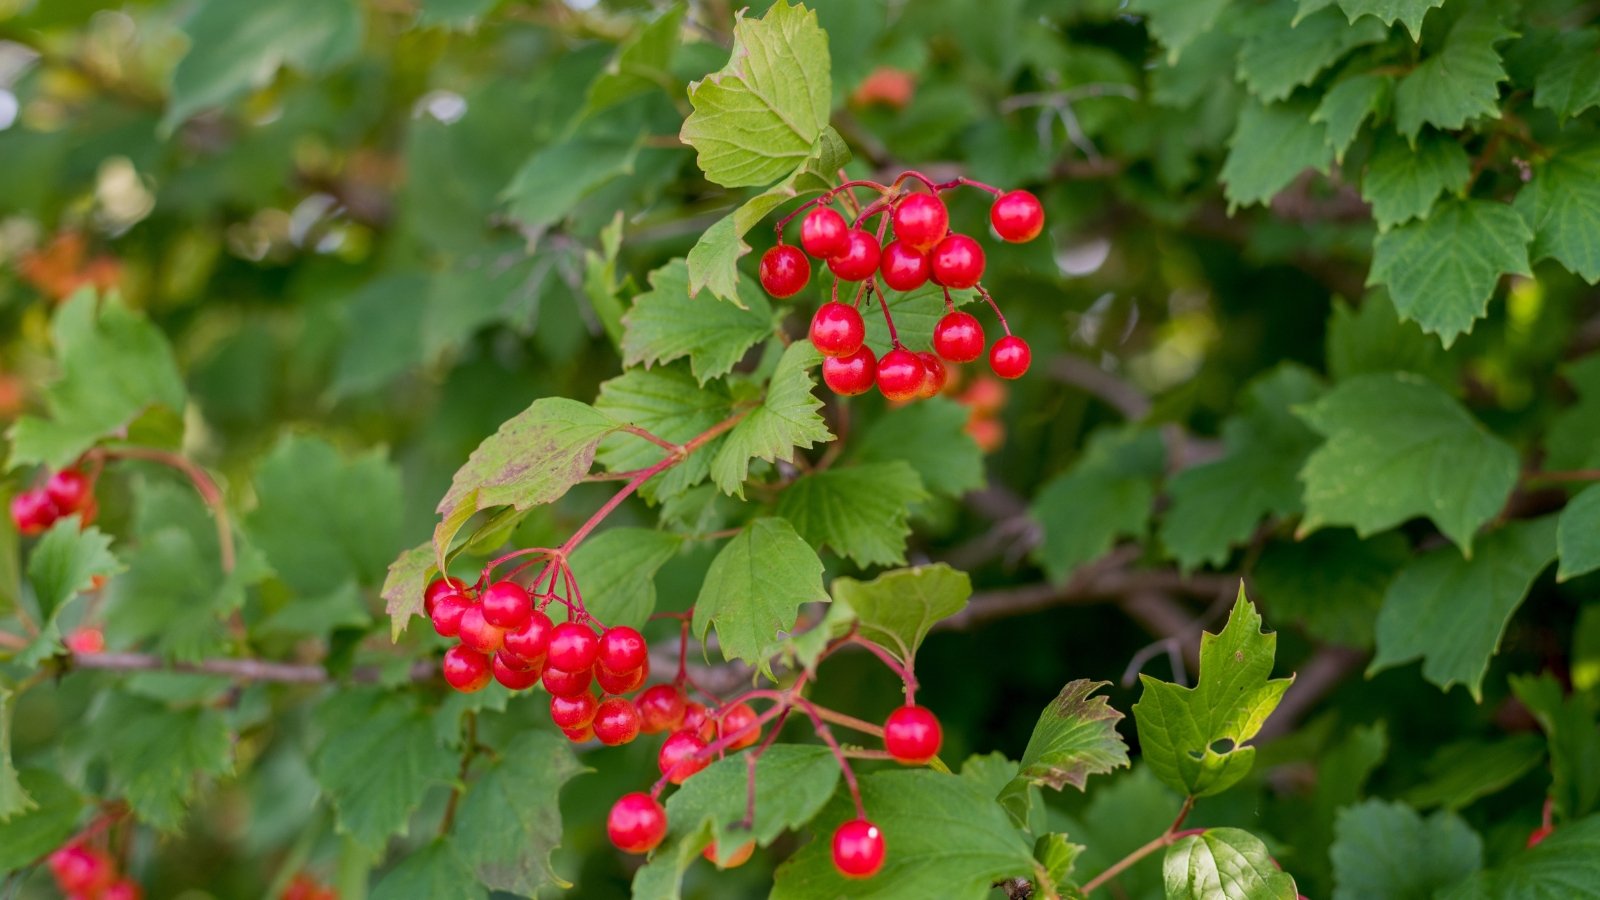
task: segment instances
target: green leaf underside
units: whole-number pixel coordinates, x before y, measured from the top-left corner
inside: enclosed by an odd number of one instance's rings
[[[1297,19],[1291,24],[1293,6],[1285,2],[1271,7],[1271,14],[1263,18],[1259,30],[1245,41],[1238,58],[1239,79],[1261,100],[1271,102],[1286,99],[1295,88],[1311,83],[1318,74],[1355,48],[1381,41],[1387,36],[1387,27],[1368,17],[1350,23],[1335,10],[1325,9]]]
[[[564,888],[571,886],[551,868],[550,856],[562,839],[562,822],[558,802],[561,789],[568,781],[585,771],[562,736],[548,731],[526,731],[500,750],[499,759],[474,768],[476,778],[463,796],[452,833],[454,848],[486,887],[531,897],[544,887]]]
[[[53,623],[64,605],[78,594],[91,588],[96,577],[106,577],[122,571],[123,566],[110,551],[111,538],[95,527],[81,528],[79,516],[68,516],[57,521],[39,540],[28,559],[27,573],[39,614],[44,623]]]
[[[776,514],[788,520],[807,542],[818,548],[825,547],[863,567],[904,563],[906,543],[911,531],[909,520],[911,507],[929,497],[916,471],[902,461],[831,468],[802,476],[787,486],[779,498]]]
[[[1311,116],[1311,121],[1325,125],[1327,144],[1334,153],[1335,161],[1342,164],[1346,153],[1358,135],[1362,124],[1370,117],[1379,117],[1387,109],[1393,90],[1394,80],[1390,75],[1361,73],[1342,79],[1330,87]]]
[[[1549,109],[1563,119],[1578,115],[1588,109],[1600,104],[1600,34],[1591,29],[1577,29],[1561,32],[1555,53],[1546,62],[1536,77],[1533,99],[1535,106]]]
[[[1292,100],[1269,105],[1258,101],[1248,102],[1240,112],[1237,127],[1229,141],[1229,152],[1220,174],[1230,211],[1257,203],[1265,204],[1308,169],[1327,174],[1332,157],[1332,149],[1326,126],[1313,119],[1314,107],[1307,102]]]
[[[972,591],[969,575],[940,563],[887,572],[868,582],[842,576],[833,580],[831,587],[834,597],[852,610],[861,635],[884,648],[903,662],[911,662],[922,642],[937,622],[961,612],[965,608]]]
[[[752,459],[771,461],[788,458],[796,448],[805,449],[833,438],[819,414],[822,403],[813,393],[815,383],[810,370],[820,362],[820,356],[808,341],[797,341],[785,350],[774,371],[764,400],[732,429],[711,462],[711,477],[723,493],[744,497],[744,484]]]
[[[456,760],[451,752],[436,740],[426,716],[404,699],[379,690],[347,690],[331,695],[316,708],[315,719],[326,735],[312,757],[312,770],[334,810],[339,831],[373,853],[381,850],[392,835],[405,833],[410,817],[431,786],[448,783],[455,776]]]
[[[1592,284],[1600,281],[1600,147],[1589,146],[1562,150],[1536,168],[1533,180],[1518,193],[1515,206],[1535,234],[1530,252],[1533,260],[1552,259]]]
[[[728,374],[750,348],[773,334],[773,313],[764,293],[749,279],[739,278],[736,305],[691,298],[688,267],[680,258],[648,274],[651,289],[637,296],[623,318],[624,332],[622,348],[624,366],[653,365],[687,357],[696,380],[703,386],[710,379]]]
[[[1458,129],[1474,118],[1498,116],[1499,83],[1508,78],[1494,45],[1515,36],[1515,32],[1503,25],[1489,4],[1471,8],[1452,28],[1441,50],[1425,59],[1400,80],[1395,93],[1395,119],[1399,132],[1414,141],[1424,123],[1443,129]]]
[[[1440,891],[1475,873],[1481,867],[1482,845],[1477,835],[1454,813],[1442,811],[1426,818],[1404,804],[1374,799],[1340,810],[1336,824],[1336,838],[1330,851],[1336,885],[1334,900],[1364,900],[1378,896],[1395,900],[1428,900]]]
[[[1574,496],[1561,513],[1558,521],[1557,542],[1560,561],[1557,578],[1563,581],[1600,569],[1600,485],[1592,485]]]
[[[1155,497],[1155,479],[1161,475],[1165,464],[1165,447],[1157,430],[1132,426],[1103,429],[1092,434],[1082,457],[1071,468],[1042,485],[1030,510],[1043,529],[1043,540],[1033,554],[1054,582],[1064,582],[1077,567],[1105,555],[1118,538],[1141,536],[1145,531]]]
[[[1361,184],[1362,196],[1371,204],[1374,218],[1382,229],[1427,215],[1440,193],[1457,194],[1466,186],[1471,176],[1471,162],[1467,153],[1456,140],[1430,130],[1422,134],[1414,148],[1392,135],[1381,136]]]
[[[793,630],[800,605],[828,599],[822,583],[823,567],[814,550],[782,518],[763,518],[752,521],[723,547],[709,568],[694,608],[693,629],[702,639],[714,625],[724,658],[743,660],[764,669],[770,666],[770,656],[785,634]]]
[[[592,114],[638,95],[661,89],[675,89],[681,86],[674,81],[670,68],[673,54],[679,43],[685,6],[681,2],[670,5],[619,45],[616,54],[599,77],[590,84],[584,113]]]
[[[205,708],[179,710],[130,694],[115,694],[90,725],[90,732],[114,783],[142,822],[169,833],[179,830],[188,818],[189,806],[201,787],[199,779],[231,772],[234,755],[228,730],[221,711]]]
[[[1163,866],[1165,888],[1168,898],[1198,898],[1202,900],[1294,900],[1298,893],[1292,876],[1278,868],[1264,842],[1247,832],[1236,828],[1214,828],[1179,840],[1167,849]]]

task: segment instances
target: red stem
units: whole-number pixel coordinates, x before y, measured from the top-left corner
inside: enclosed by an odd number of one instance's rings
[[[988,292],[981,284],[976,284],[975,289],[994,311],[1007,337],[1011,335],[1011,331],[1007,322],[997,303]]]
[[[851,634],[845,642],[863,647],[876,656],[904,682],[907,706],[913,704],[918,682],[910,666],[903,664],[885,649],[858,634]]]
[[[811,703],[799,697],[794,697],[794,702],[802,708],[812,720],[816,732],[833,754],[846,782],[856,809],[858,819],[866,819],[866,814],[856,777],[842,749]]]
[[[1206,828],[1196,828],[1180,831],[1179,829],[1194,805],[1195,798],[1191,795],[1185,801],[1174,821],[1161,835],[1133,851],[1081,887],[1083,894],[1088,895],[1145,857],[1186,837],[1204,832]]]
[[[220,563],[223,573],[231,573],[236,565],[235,550],[230,520],[221,490],[208,472],[183,456],[167,451],[141,447],[108,447],[91,450],[87,456],[98,459],[138,459],[167,465],[187,476],[202,499],[212,511],[218,534]]]

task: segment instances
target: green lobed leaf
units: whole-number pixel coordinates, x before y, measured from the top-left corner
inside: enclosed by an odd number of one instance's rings
[[[1440,891],[1472,875],[1481,867],[1482,844],[1475,832],[1453,812],[1441,811],[1425,819],[1405,804],[1373,799],[1340,811],[1336,823],[1336,838],[1330,851],[1336,884],[1333,900],[1365,900],[1377,897],[1395,900],[1429,900]]]
[[[437,570],[437,558],[432,542],[428,541],[402,552],[390,565],[380,593],[386,604],[386,613],[391,616],[391,640],[397,640],[413,616],[423,615],[423,593],[430,578]]]
[[[1245,777],[1253,763],[1256,748],[1246,745],[1278,704],[1293,678],[1269,679],[1275,658],[1276,634],[1261,632],[1261,617],[1246,597],[1242,588],[1222,632],[1202,634],[1197,687],[1189,688],[1140,675],[1143,691],[1133,709],[1144,760],[1164,783],[1191,796],[1202,797],[1219,793]]]
[[[825,547],[863,567],[904,564],[911,507],[930,497],[916,471],[903,461],[828,468],[803,475],[788,485],[779,497],[776,514],[788,520],[806,541],[817,548]]]
[[[1446,352],[1435,339],[1429,338],[1415,322],[1401,320],[1386,292],[1376,289],[1368,294],[1356,310],[1337,299],[1327,327],[1326,354],[1328,371],[1334,381],[1343,381],[1359,375],[1404,371],[1427,377],[1447,388],[1454,384],[1455,368]]]
[[[74,788],[54,772],[42,769],[25,769],[18,774],[19,790],[32,799],[33,805],[28,810],[0,819],[0,874],[10,874],[25,868],[61,845],[78,830],[78,819],[85,802]]]
[[[233,749],[228,728],[221,711],[209,708],[178,709],[128,693],[113,693],[89,725],[92,744],[108,770],[114,789],[123,795],[141,822],[170,833],[183,827],[199,788],[199,777],[225,775],[233,769]]]
[[[849,441],[851,458],[862,463],[903,461],[919,473],[925,489],[938,496],[957,497],[984,486],[983,453],[966,429],[969,413],[965,406],[943,397],[936,397],[892,409],[875,419]]]
[[[1368,17],[1349,22],[1334,9],[1325,9],[1296,18],[1292,0],[1280,0],[1270,7],[1259,28],[1244,43],[1238,57],[1238,78],[1262,101],[1271,102],[1287,99],[1295,88],[1309,84],[1324,70],[1355,48],[1385,40],[1388,28]]]
[[[1307,102],[1295,100],[1272,104],[1255,101],[1247,102],[1239,113],[1237,126],[1228,142],[1229,151],[1219,176],[1231,212],[1241,207],[1266,203],[1309,168],[1326,175],[1331,161],[1331,146],[1326,126],[1313,120],[1314,107]]]
[[[1511,523],[1483,538],[1473,559],[1465,559],[1448,547],[1417,558],[1403,570],[1388,589],[1376,626],[1376,655],[1368,671],[1375,672],[1421,658],[1423,677],[1445,690],[1458,681],[1466,685],[1475,700],[1481,700],[1482,680],[1511,616],[1526,596],[1536,578],[1556,557],[1556,516]]]
[[[1043,528],[1043,538],[1033,555],[1054,582],[1064,582],[1078,566],[1103,556],[1119,537],[1138,537],[1144,533],[1155,497],[1155,480],[1164,471],[1166,450],[1157,430],[1135,426],[1100,429],[1091,436],[1082,457],[1067,471],[1047,481],[1036,495],[1030,512]]]
[[[1167,849],[1163,865],[1166,896],[1171,900],[1294,900],[1298,895],[1294,878],[1279,868],[1263,842],[1248,832],[1237,828],[1211,828],[1202,833],[1180,839]]]
[[[1375,16],[1388,27],[1397,21],[1405,25],[1415,41],[1420,41],[1423,21],[1429,11],[1443,6],[1448,0],[1337,0],[1338,5],[1352,23],[1364,16]],[[1335,0],[1300,0],[1302,9],[1312,6],[1325,6]]]
[[[124,567],[110,550],[112,538],[95,527],[82,528],[79,517],[75,515],[59,519],[39,540],[28,559],[27,574],[40,618],[44,624],[53,623],[64,605],[76,595],[91,588],[96,577],[106,577],[122,571]]]
[[[969,575],[942,563],[886,572],[867,582],[845,577],[835,578],[831,585],[834,598],[853,610],[860,634],[882,647],[904,663],[911,664],[921,643],[936,623],[963,610],[972,591]]]
[[[1545,60],[1534,80],[1533,105],[1550,110],[1562,119],[1570,118],[1600,104],[1600,33],[1591,28],[1566,30],[1558,36],[1555,53]]]
[[[408,856],[382,877],[373,889],[372,900],[482,900],[489,895],[478,882],[472,869],[458,854],[454,844],[441,838],[435,840],[419,851]]]
[[[1050,833],[1039,838],[1035,844],[1034,855],[1043,869],[1038,875],[1060,896],[1075,898],[1080,887],[1073,875],[1079,859],[1086,849],[1085,845],[1071,842],[1065,833]]]
[[[552,225],[565,219],[580,202],[620,176],[632,173],[640,151],[640,136],[634,135],[589,133],[584,131],[535,151],[518,170],[504,192],[508,215],[530,229]]]
[[[1371,649],[1374,638],[1374,625],[1390,582],[1411,557],[1409,542],[1399,532],[1382,533],[1361,541],[1348,529],[1323,530],[1296,541],[1269,542],[1258,561],[1251,581],[1259,599],[1278,622],[1298,622],[1312,637],[1343,646]]]
[[[1600,203],[1600,147],[1589,146],[1561,150],[1536,167],[1532,181],[1517,194],[1515,207],[1535,234],[1529,254],[1533,260],[1552,259],[1592,284],[1600,281]]]
[[[773,335],[775,317],[763,291],[747,278],[739,278],[736,303],[719,303],[691,298],[688,270],[684,260],[676,259],[648,274],[651,289],[636,296],[622,320],[624,328],[622,347],[624,366],[653,365],[687,357],[696,380],[702,385],[731,371],[752,347]]]
[[[743,497],[750,461],[759,458],[770,462],[789,457],[796,448],[804,449],[833,438],[818,412],[823,404],[812,392],[815,385],[810,369],[820,361],[820,356],[808,341],[799,341],[787,347],[774,370],[764,400],[732,429],[711,462],[711,476],[723,493]]]
[[[911,347],[930,346],[936,324],[947,312],[943,289],[930,283],[908,292],[877,294],[877,300],[881,300],[886,296],[899,338],[903,344]],[[863,308],[867,336],[866,343],[881,357],[892,345],[887,326],[880,308],[867,309]],[[951,290],[952,302],[958,307],[980,300],[975,291],[961,291]],[[841,289],[841,297],[847,296]]]
[[[786,520],[779,518],[756,518],[726,544],[710,565],[694,608],[693,629],[702,640],[714,625],[724,658],[741,659],[764,670],[770,666],[768,658],[785,633],[793,630],[801,604],[829,599],[822,583],[823,567],[815,552]]]
[[[646,528],[612,528],[589,537],[572,553],[569,561],[574,577],[583,590],[585,603],[590,612],[610,627],[627,626],[640,630],[656,607],[655,573],[675,556],[684,543],[682,536]]]
[[[1508,78],[1494,45],[1515,36],[1515,32],[1504,25],[1492,5],[1474,6],[1453,25],[1441,50],[1425,59],[1399,81],[1395,94],[1395,121],[1399,132],[1414,142],[1422,126],[1430,124],[1442,129],[1457,129],[1479,117],[1497,118],[1499,114],[1499,84]]]
[[[1105,697],[1091,697],[1095,692],[1110,683],[1078,679],[1066,684],[1056,698],[1041,713],[1022,756],[1018,773],[1000,794],[1000,802],[1019,820],[1026,805],[1025,792],[1029,786],[1048,786],[1060,792],[1069,784],[1084,792],[1088,776],[1107,773],[1129,765],[1126,743],[1115,727],[1124,715],[1111,707]]]
[[[816,14],[800,5],[778,0],[761,19],[736,18],[732,56],[721,70],[689,85],[689,98],[694,110],[685,121],[679,138],[697,150],[697,163],[708,179],[725,187],[764,185],[779,179],[809,156],[827,124],[831,111],[831,84],[827,35],[817,24]]]
[[[1550,791],[1555,815],[1562,822],[1579,820],[1600,808],[1600,724],[1596,721],[1600,712],[1600,704],[1591,693],[1579,690],[1567,695],[1554,676],[1547,672],[1538,676],[1512,675],[1509,680],[1512,692],[1535,718],[1546,735],[1551,762],[1552,782]]]
[[[1298,532],[1303,536],[1327,525],[1350,525],[1364,537],[1425,515],[1466,554],[1471,555],[1474,532],[1499,512],[1519,475],[1516,451],[1484,428],[1457,402],[1431,381],[1403,373],[1359,376],[1342,383],[1300,413],[1308,423],[1328,440],[1310,455],[1300,475],[1305,484],[1306,515]]]
[[[1557,543],[1560,562],[1558,569],[1558,580],[1565,581],[1600,569],[1600,485],[1592,485],[1574,496],[1562,511],[1558,520]]]
[[[499,758],[482,764],[463,796],[451,835],[457,852],[477,873],[477,880],[489,888],[531,897],[542,889],[571,887],[554,871],[549,858],[561,841],[563,827],[558,798],[564,785],[587,770],[570,751],[570,742],[551,731],[525,731],[499,750]]]
[[[1135,0],[1130,5],[1131,11],[1145,14],[1147,30],[1166,48],[1168,63],[1176,63],[1186,47],[1202,34],[1212,29],[1232,0]]]
[[[1371,204],[1374,218],[1382,230],[1415,218],[1426,217],[1440,193],[1459,194],[1471,179],[1471,160],[1460,144],[1448,136],[1429,130],[1422,133],[1414,146],[1409,146],[1398,137],[1387,134],[1380,136],[1361,183],[1361,195]]]
[[[1429,758],[1424,767],[1425,780],[1400,793],[1399,799],[1421,810],[1438,806],[1452,810],[1464,809],[1479,799],[1505,789],[1539,765],[1544,759],[1544,747],[1537,736],[1525,733],[1487,741],[1468,740],[1451,743],[1441,748]]]
[[[1592,816],[1557,829],[1537,846],[1517,854],[1501,864],[1476,875],[1471,879],[1435,896],[1442,900],[1592,900],[1600,897],[1600,816]]]
[[[15,695],[8,687],[0,685],[0,835],[4,832],[3,823],[16,817],[36,810],[39,806],[22,784],[12,758],[12,720]]]
[[[1312,122],[1325,125],[1328,147],[1333,150],[1336,163],[1342,164],[1346,153],[1358,135],[1362,123],[1370,117],[1377,120],[1386,112],[1392,96],[1394,81],[1393,76],[1363,72],[1345,77],[1333,84],[1324,95],[1311,117]]]
[[[604,70],[589,86],[584,112],[590,115],[638,95],[664,89],[675,96],[682,86],[671,72],[672,57],[679,44],[685,10],[681,1],[667,7],[619,44],[617,51]]]
[[[724,382],[717,381],[701,386],[682,363],[648,369],[629,369],[602,384],[594,408],[615,420],[641,428],[681,446],[734,414],[733,398]],[[678,496],[709,477],[712,459],[725,438],[717,437],[704,448],[642,485],[639,493],[650,501],[658,502]],[[610,472],[634,471],[649,467],[662,459],[665,451],[657,445],[630,434],[614,434],[601,441],[595,458]]]
[[[1562,374],[1577,396],[1577,402],[1554,417],[1545,436],[1545,469],[1552,471],[1600,467],[1600,354],[1592,354],[1562,367]]]

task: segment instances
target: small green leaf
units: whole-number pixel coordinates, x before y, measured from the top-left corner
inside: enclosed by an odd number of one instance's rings
[[[1574,496],[1560,514],[1557,535],[1559,557],[1558,580],[1564,581],[1600,569],[1600,485],[1593,485]]]
[[[1069,784],[1084,792],[1088,776],[1107,773],[1129,765],[1126,743],[1115,727],[1124,715],[1111,707],[1105,697],[1091,697],[1094,692],[1110,683],[1079,679],[1068,683],[1040,715],[1022,757],[1017,775],[999,794],[1000,803],[1019,821],[1026,807],[1026,791],[1029,786],[1048,786],[1060,792]]]
[[[1439,900],[1547,900],[1554,897],[1563,900],[1592,900],[1600,896],[1600,816],[1591,816],[1578,822],[1558,828],[1535,847],[1512,856],[1500,865],[1477,874],[1471,879],[1446,892],[1435,895]]]
[[[624,333],[622,347],[624,366],[648,366],[687,357],[695,377],[700,384],[729,373],[752,346],[772,336],[774,329],[773,312],[763,292],[747,278],[739,278],[736,304],[691,299],[686,263],[678,258],[648,274],[651,289],[638,295],[623,317]]]
[[[816,548],[826,547],[862,566],[904,564],[907,539],[911,531],[909,520],[911,507],[929,498],[917,473],[903,461],[830,468],[805,475],[788,485],[779,498],[776,514],[790,521],[798,533]]]
[[[1532,260],[1554,259],[1567,269],[1593,284],[1600,281],[1600,243],[1594,238],[1600,227],[1600,152],[1600,148],[1589,146],[1560,151],[1535,168],[1533,180],[1518,193],[1515,206],[1535,233],[1530,252]]]
[[[124,795],[140,821],[166,832],[176,832],[183,826],[199,788],[198,777],[224,775],[233,769],[233,750],[228,728],[220,710],[205,708],[179,710],[131,694],[114,693],[89,726],[93,745],[109,771],[114,787]]]
[[[3,824],[9,820],[37,809],[37,804],[22,784],[12,759],[11,738],[14,693],[6,687],[0,685],[0,835],[4,832]]]
[[[936,623],[963,610],[972,591],[969,576],[944,563],[885,572],[868,583],[845,577],[836,578],[831,585],[834,597],[854,611],[861,635],[882,647],[901,661],[910,664],[922,642]]]
[[[1460,128],[1476,117],[1499,117],[1499,84],[1508,78],[1494,45],[1515,36],[1515,32],[1504,25],[1492,7],[1485,5],[1471,8],[1451,29],[1442,49],[1424,60],[1400,80],[1395,93],[1395,120],[1399,133],[1414,141],[1425,123],[1449,130]]]
[[[1399,799],[1421,810],[1438,806],[1451,810],[1464,809],[1480,799],[1505,789],[1538,766],[1545,757],[1543,744],[1536,735],[1524,733],[1487,741],[1469,740],[1452,743],[1441,748],[1429,758],[1424,767],[1426,779],[1401,793]]]
[[[1352,23],[1364,16],[1375,16],[1387,27],[1398,21],[1404,24],[1416,41],[1420,41],[1423,21],[1429,11],[1444,5],[1448,0],[1337,0],[1338,4]],[[1326,6],[1332,0],[1300,0],[1302,10],[1311,5]]]
[[[533,153],[512,178],[504,193],[508,215],[527,227],[536,228],[552,225],[566,218],[582,200],[619,176],[632,172],[640,149],[640,137],[635,135],[581,133],[544,147]]]
[[[693,629],[702,639],[714,624],[724,658],[740,659],[763,668],[769,666],[769,653],[794,626],[800,605],[828,599],[822,583],[823,567],[815,552],[786,520],[776,518],[755,519],[725,545],[710,566],[694,608]]]
[[[1189,688],[1140,675],[1144,690],[1133,709],[1144,760],[1164,783],[1192,796],[1203,797],[1219,793],[1245,777],[1253,763],[1256,748],[1246,745],[1275,708],[1294,677],[1269,680],[1275,657],[1276,634],[1261,633],[1261,618],[1241,589],[1223,632],[1202,634],[1197,687]]]
[[[711,476],[723,493],[742,497],[751,460],[759,458],[770,462],[789,457],[795,448],[805,449],[833,438],[819,414],[822,403],[812,392],[815,385],[810,370],[821,358],[808,341],[798,341],[787,348],[774,370],[764,400],[733,428],[711,462]]]
[[[1562,367],[1562,374],[1577,396],[1577,402],[1554,417],[1545,436],[1546,457],[1543,465],[1548,471],[1600,467],[1600,354],[1592,354]]]
[[[1076,898],[1080,892],[1079,886],[1073,876],[1074,868],[1087,846],[1071,842],[1066,833],[1051,833],[1043,836],[1035,843],[1034,855],[1044,870],[1039,874],[1057,894],[1069,898]]]
[[[493,889],[530,897],[546,887],[563,888],[571,886],[553,870],[549,857],[561,842],[562,828],[559,800],[562,787],[587,769],[576,759],[564,737],[548,731],[527,731],[499,749],[499,757],[474,769],[475,777],[462,798],[452,834],[453,843],[461,857],[475,869],[478,881]]]
[[[1335,161],[1342,164],[1346,153],[1358,135],[1362,123],[1370,117],[1378,120],[1385,112],[1392,96],[1394,81],[1391,75],[1359,73],[1341,79],[1328,89],[1311,117],[1312,122],[1325,125],[1328,146],[1334,151]]]
[[[671,533],[642,528],[612,528],[587,538],[572,554],[569,561],[573,573],[583,592],[587,608],[609,627],[622,626],[642,628],[656,607],[655,573],[682,548],[683,537]]]
[[[1293,877],[1279,868],[1263,842],[1248,832],[1237,828],[1214,828],[1182,839],[1168,847],[1163,864],[1165,888],[1168,900],[1295,900],[1298,893]]]
[[[1330,851],[1336,884],[1333,900],[1364,900],[1381,897],[1391,900],[1430,900],[1440,891],[1470,876],[1481,867],[1482,843],[1469,826],[1454,814],[1443,810],[1426,819],[1404,804],[1373,799],[1341,811],[1336,821],[1336,839]]]
[[[1544,62],[1535,79],[1533,101],[1535,106],[1551,110],[1560,118],[1568,119],[1600,104],[1600,33],[1591,28],[1566,30],[1559,35],[1556,52]]]
[[[1547,672],[1537,677],[1513,675],[1509,678],[1512,691],[1539,723],[1546,736],[1551,760],[1552,782],[1550,793],[1556,817],[1563,822],[1579,820],[1600,807],[1600,726],[1597,722],[1600,705],[1591,693],[1579,689],[1568,696],[1554,676]]]
[[[672,57],[679,44],[685,10],[683,3],[677,2],[661,11],[654,19],[644,24],[618,46],[617,52],[601,74],[590,84],[584,111],[587,116],[636,96],[658,90],[666,90],[675,95],[683,88],[671,72]]]
[[[647,369],[633,368],[601,384],[594,408],[618,422],[628,423],[677,444],[686,443],[734,414],[733,398],[724,382],[716,381],[701,387],[683,363]],[[703,449],[642,485],[639,492],[647,499],[657,503],[677,496],[709,477],[712,459],[725,438],[717,437]],[[659,462],[665,453],[660,446],[630,434],[614,434],[601,441],[596,457],[602,466],[612,472],[637,471]]]
[[[1458,142],[1445,135],[1430,130],[1423,133],[1415,147],[1409,146],[1396,136],[1386,134],[1381,136],[1361,183],[1361,195],[1371,204],[1375,221],[1384,229],[1427,215],[1440,193],[1459,193],[1471,179],[1471,160]]]
[[[1230,212],[1244,206],[1266,203],[1309,168],[1326,175],[1332,156],[1327,127],[1313,120],[1314,107],[1303,101],[1287,101],[1270,105],[1259,101],[1249,101],[1240,111],[1236,128],[1228,142],[1229,151],[1220,174]]]
[[[1447,547],[1414,559],[1390,585],[1376,627],[1377,652],[1368,672],[1375,672],[1421,658],[1423,677],[1445,690],[1458,681],[1466,685],[1475,700],[1481,700],[1482,680],[1511,616],[1526,596],[1536,578],[1556,557],[1556,516],[1511,523],[1482,539],[1476,555],[1469,560]]]
[[[386,602],[386,611],[391,617],[391,639],[397,640],[412,618],[423,614],[423,594],[430,577],[436,570],[437,558],[431,540],[401,553],[390,565],[380,594]]]
[[[484,900],[487,894],[470,867],[458,856],[454,844],[443,839],[436,839],[431,844],[407,857],[383,876],[372,891],[372,900]]]
[[[1271,7],[1260,28],[1245,41],[1238,58],[1238,78],[1261,100],[1271,102],[1287,99],[1295,88],[1309,84],[1325,69],[1336,62],[1352,49],[1384,40],[1388,29],[1378,22],[1365,18],[1349,22],[1335,10],[1327,9],[1291,20],[1293,7],[1284,1]]]
[[[1343,646],[1371,649],[1374,638],[1374,625],[1389,584],[1411,557],[1410,544],[1400,532],[1386,532],[1361,541],[1349,529],[1325,529],[1297,541],[1275,541],[1268,544],[1256,565],[1252,583],[1259,599],[1278,623],[1296,621],[1313,637]]]
[[[79,793],[56,773],[42,769],[25,769],[18,774],[19,789],[34,802],[29,810],[0,820],[0,873],[9,874],[25,868],[61,845],[78,830],[78,817],[85,804]]]
[[[1164,470],[1166,449],[1156,429],[1128,426],[1102,429],[1092,435],[1082,457],[1067,471],[1049,480],[1037,493],[1030,512],[1043,528],[1043,540],[1033,554],[1054,582],[1064,582],[1077,567],[1105,555],[1119,537],[1138,537],[1145,532],[1155,497],[1155,480]]]
[[[81,528],[79,516],[61,518],[41,537],[28,559],[27,573],[40,617],[45,624],[54,622],[62,607],[76,595],[91,588],[96,577],[110,576],[123,570],[123,566],[110,551],[111,537],[93,527]]]
[[[1344,381],[1359,375],[1404,371],[1427,377],[1447,388],[1455,383],[1455,368],[1446,352],[1437,340],[1427,336],[1415,322],[1401,320],[1386,292],[1376,289],[1368,294],[1356,310],[1337,299],[1327,327],[1326,356],[1329,373],[1335,381]]]
[[[849,441],[852,458],[863,463],[901,460],[910,465],[921,477],[924,487],[932,493],[949,497],[959,497],[984,485],[982,452],[966,429],[969,413],[966,407],[942,396],[890,410],[873,421]]]
[[[1166,48],[1168,63],[1176,63],[1186,47],[1202,34],[1212,29],[1232,0],[1135,0],[1129,5],[1133,11],[1145,14],[1148,31]]]

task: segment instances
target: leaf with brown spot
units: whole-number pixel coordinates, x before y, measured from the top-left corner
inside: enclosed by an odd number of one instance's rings
[[[1110,682],[1079,679],[1068,683],[1041,714],[1023,755],[1018,774],[1001,792],[999,800],[1019,822],[1025,822],[1029,786],[1048,786],[1058,791],[1070,784],[1083,791],[1089,775],[1110,773],[1114,768],[1129,766],[1127,746],[1115,726],[1125,715],[1111,707],[1104,696],[1090,696]]]
[[[426,542],[403,552],[389,567],[380,595],[386,602],[386,611],[391,617],[391,639],[397,639],[409,623],[411,617],[423,614],[423,595],[429,576],[436,571],[436,555],[431,542]]]

